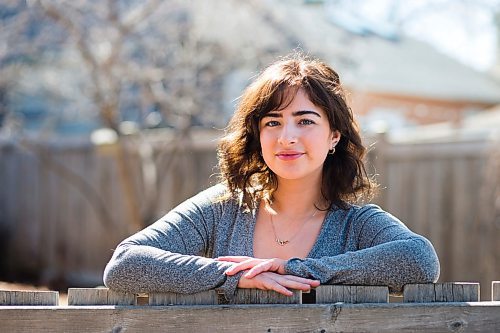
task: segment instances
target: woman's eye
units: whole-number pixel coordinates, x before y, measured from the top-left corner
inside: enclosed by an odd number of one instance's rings
[[[265,126],[268,127],[274,127],[279,125],[279,122],[277,121],[269,121],[265,123]]]
[[[303,125],[307,125],[314,124],[314,121],[313,121],[309,119],[301,119],[299,122],[299,124]]]

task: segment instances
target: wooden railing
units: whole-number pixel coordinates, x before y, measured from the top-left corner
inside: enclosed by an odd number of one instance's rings
[[[493,281],[492,286],[492,300],[480,302],[479,283],[447,283],[407,285],[401,297],[397,298],[390,297],[388,288],[380,286],[362,286],[324,285],[307,294],[297,291],[290,298],[277,293],[259,290],[239,289],[231,304],[213,290],[191,295],[184,295],[171,293],[131,294],[117,292],[103,288],[88,289],[71,287],[68,291],[68,306],[58,306],[59,294],[54,291],[0,291],[0,331],[5,332],[236,332],[398,332],[402,331],[449,332],[500,332],[500,281]]]

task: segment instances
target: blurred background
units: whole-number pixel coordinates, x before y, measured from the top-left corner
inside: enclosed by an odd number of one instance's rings
[[[0,280],[24,282],[53,289],[102,285],[102,272],[119,240],[152,223],[177,204],[217,181],[215,146],[243,90],[265,65],[295,50],[321,58],[337,69],[350,95],[350,101],[369,149],[368,167],[381,184],[381,192],[374,201],[433,242],[442,263],[441,281],[480,281],[482,299],[490,299],[490,282],[500,277],[500,0],[204,0],[74,0],[70,1],[2,0],[0,4]]]

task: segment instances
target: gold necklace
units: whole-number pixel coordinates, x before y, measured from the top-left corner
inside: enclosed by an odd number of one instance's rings
[[[269,213],[270,219],[271,224],[275,238],[275,242],[280,246],[284,246],[291,242],[299,233],[303,228],[307,222],[313,218],[317,214],[318,210],[314,210],[316,211],[309,217],[304,221],[299,229],[291,238],[287,240],[283,240],[278,237],[276,231],[273,219],[273,214]]]

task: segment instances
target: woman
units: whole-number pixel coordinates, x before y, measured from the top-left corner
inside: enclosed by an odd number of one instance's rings
[[[218,148],[221,183],[202,192],[181,204],[155,223],[123,241],[117,248],[104,273],[104,282],[109,288],[129,292],[166,292],[193,293],[215,288],[231,299],[237,287],[274,290],[285,295],[292,295],[292,288],[305,291],[322,284],[388,285],[392,290],[400,291],[404,284],[435,282],[439,274],[439,262],[433,247],[427,239],[412,232],[393,216],[374,205],[357,206],[356,202],[371,195],[374,185],[366,174],[362,160],[366,152],[336,72],[324,63],[297,56],[271,64],[246,90]]]

